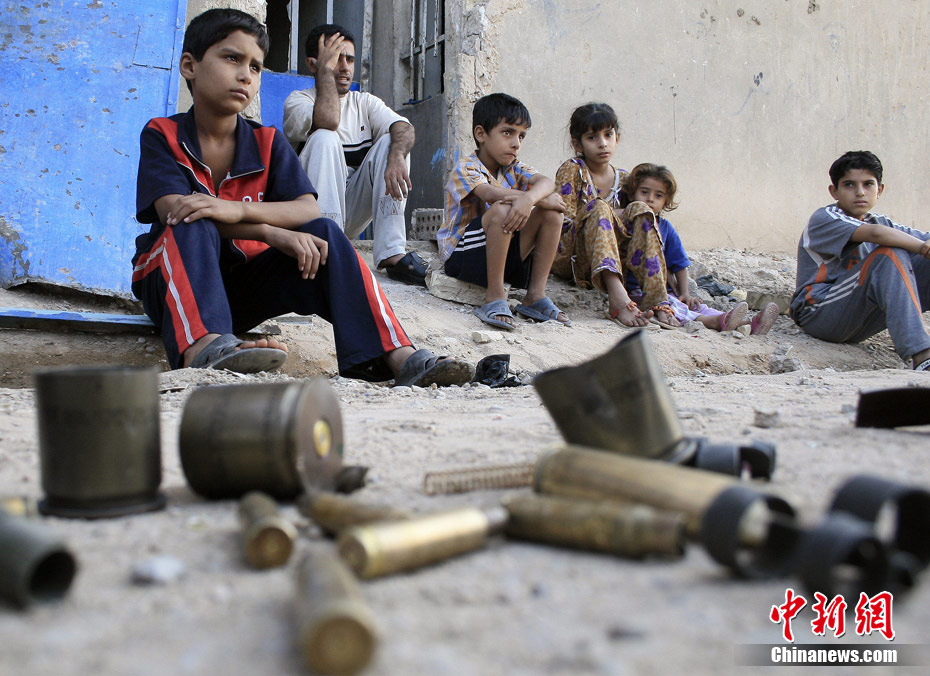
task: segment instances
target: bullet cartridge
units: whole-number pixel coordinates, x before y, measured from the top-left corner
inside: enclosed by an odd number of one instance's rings
[[[297,620],[297,643],[307,668],[313,673],[350,676],[359,672],[371,661],[377,642],[374,619],[362,596],[357,580],[335,552],[328,548],[310,550],[298,565]]]
[[[4,511],[8,514],[14,516],[34,517],[39,515],[38,501],[34,498],[23,496],[6,496],[0,498],[0,511]]]
[[[325,532],[331,535],[337,535],[348,527],[382,521],[399,521],[411,518],[411,513],[390,506],[363,502],[355,498],[339,495],[331,492],[311,489],[297,499],[297,505],[302,514],[313,521]]]
[[[77,565],[74,557],[57,536],[43,525],[17,516],[13,516],[0,509],[0,598],[22,608],[27,607],[33,603],[59,600],[65,596],[77,571]]]
[[[762,493],[734,478],[698,469],[575,446],[565,445],[542,455],[537,462],[533,486],[538,493],[576,498],[618,500],[648,505],[657,509],[682,513],[688,537],[701,542],[717,561],[748,577],[762,577],[785,573],[800,534],[794,523],[794,511],[788,503],[778,497]]]
[[[240,500],[238,510],[242,530],[241,537],[245,559],[252,568],[262,569],[281,566],[286,564],[292,552],[297,533],[293,524],[279,514],[277,504],[268,496],[257,491],[251,491]]]
[[[680,513],[659,511],[643,505],[629,504],[603,500],[595,501],[536,495],[522,495],[509,498],[503,503],[509,514],[505,532],[508,537],[636,558],[652,555],[672,557],[683,556],[685,544],[684,518]]]
[[[251,490],[258,490],[280,500],[292,500],[307,486],[331,489],[342,464],[343,442],[343,426],[338,400],[329,384],[322,377],[300,382],[276,382],[205,387],[194,391],[185,405],[179,432],[179,448],[182,468],[191,489],[209,499],[238,498]]]
[[[413,569],[437,562],[480,548],[491,534],[500,533],[508,516],[503,507],[484,510],[473,508],[461,508],[402,521],[377,523],[352,527],[342,532],[338,540],[339,553],[360,578],[372,578]]]

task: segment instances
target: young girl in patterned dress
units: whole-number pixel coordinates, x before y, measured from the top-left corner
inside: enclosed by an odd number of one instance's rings
[[[556,191],[562,196],[565,206],[562,235],[552,271],[559,276],[570,279],[583,288],[595,287],[608,295],[608,317],[619,324],[629,327],[646,326],[651,313],[643,313],[631,299],[623,283],[622,247],[629,239],[621,222],[621,184],[624,173],[610,164],[619,139],[618,117],[610,106],[603,103],[590,103],[577,108],[572,114],[569,129],[571,143],[576,155],[561,165],[555,177]],[[656,252],[661,245],[654,233],[636,232],[638,244]]]
[[[666,167],[645,163],[636,166],[624,179],[623,192],[628,205],[620,217],[627,232],[642,230],[657,232],[662,248],[646,250],[631,245],[628,250],[626,286],[631,298],[640,298],[643,305],[652,308],[655,321],[666,328],[673,328],[691,320],[698,320],[708,328],[720,331],[729,331],[745,324],[751,324],[751,334],[760,335],[769,332],[779,313],[777,305],[771,302],[752,319],[747,318],[748,304],[742,301],[725,313],[707,306],[689,292],[688,268],[691,264],[678,235],[671,223],[661,217],[662,212],[677,208],[675,197],[678,182]],[[641,285],[640,280],[649,280]]]

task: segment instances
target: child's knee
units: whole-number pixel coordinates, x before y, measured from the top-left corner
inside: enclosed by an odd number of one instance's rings
[[[500,228],[503,224],[509,214],[510,208],[509,204],[499,202],[492,205],[483,215],[481,221],[482,228],[486,231],[492,228]]]
[[[561,231],[564,219],[563,213],[547,209],[541,209],[537,207],[534,209],[539,211],[540,222],[542,227],[548,230],[557,229],[560,233]]]

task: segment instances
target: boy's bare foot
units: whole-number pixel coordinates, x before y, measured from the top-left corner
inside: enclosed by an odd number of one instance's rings
[[[182,358],[182,367],[189,367],[200,353],[215,340],[221,337],[221,334],[211,333],[202,337],[184,351]],[[252,348],[268,348],[280,350],[287,352],[288,350],[287,346],[273,338],[268,339],[262,338],[263,339],[245,341],[241,342],[235,349],[235,351]]]

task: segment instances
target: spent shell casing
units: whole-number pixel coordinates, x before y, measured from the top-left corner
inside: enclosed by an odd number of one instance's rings
[[[277,505],[269,496],[257,491],[250,491],[239,502],[239,517],[242,528],[241,536],[244,555],[247,562],[253,568],[262,569],[281,566],[287,562],[292,552],[297,533],[295,526],[279,514]]]
[[[33,517],[39,516],[38,500],[25,496],[6,496],[0,498],[0,510],[14,516]]]
[[[23,609],[34,603],[59,600],[65,596],[77,571],[77,561],[56,533],[50,530],[43,524],[33,520],[11,515],[0,509],[0,600],[5,600]]]
[[[353,527],[343,531],[338,540],[339,553],[357,575],[363,578],[371,578],[413,569],[444,560],[479,548],[484,545],[489,535],[500,532],[507,520],[507,511],[500,507],[484,510],[476,508],[462,508],[401,521],[379,523]]]
[[[735,479],[722,475],[647,459],[565,445],[538,458],[533,488],[539,493],[597,500],[619,500],[644,504],[660,509],[685,514],[688,535],[696,538],[700,531],[701,520],[704,512],[718,494],[736,483]]]
[[[526,495],[509,498],[503,503],[509,514],[505,532],[508,537],[636,558],[652,555],[678,557],[683,556],[685,545],[684,519],[680,513],[659,511],[643,505],[573,499],[545,496]]]
[[[361,593],[357,580],[345,564],[331,548],[310,550],[298,565],[297,620],[297,643],[307,668],[314,673],[347,676],[358,673],[370,662],[377,644],[374,619]]]
[[[337,535],[348,527],[382,521],[398,521],[412,518],[409,512],[385,505],[363,502],[357,499],[321,490],[309,490],[298,498],[297,505],[300,512],[315,523],[328,534]]]
[[[761,492],[735,478],[699,469],[572,446],[563,446],[539,458],[533,485],[537,492],[573,498],[615,500],[644,504],[658,509],[682,513],[688,537],[702,543],[714,559],[746,577],[763,577],[784,574],[796,545],[798,535],[793,508],[781,498]]]

